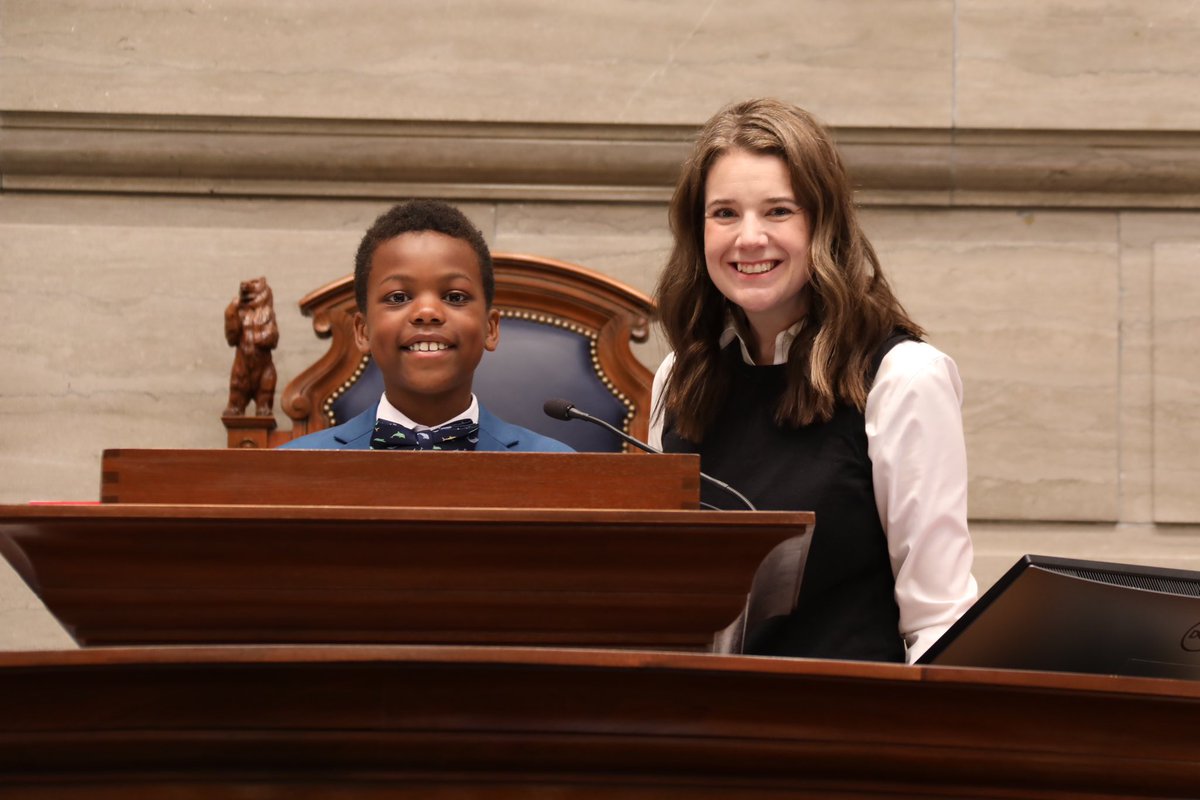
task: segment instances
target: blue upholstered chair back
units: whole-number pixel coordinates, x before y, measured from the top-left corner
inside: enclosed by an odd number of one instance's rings
[[[495,304],[502,314],[498,350],[485,354],[472,386],[481,403],[499,417],[565,442],[580,451],[621,451],[622,443],[608,431],[581,421],[564,422],[547,417],[542,410],[545,399],[561,398],[635,436],[645,438],[648,425],[651,372],[634,357],[629,343],[646,339],[655,307],[646,295],[583,267],[537,257],[495,254],[497,292]],[[285,388],[282,409],[293,418],[294,436],[342,423],[377,402],[384,388],[377,366],[354,347],[351,323],[355,309],[352,280],[349,276],[312,293],[300,302],[303,313],[312,316],[316,335],[332,338],[330,351]]]

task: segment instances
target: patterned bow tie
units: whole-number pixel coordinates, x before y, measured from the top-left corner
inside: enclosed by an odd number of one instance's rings
[[[372,450],[475,450],[478,439],[479,424],[468,419],[456,420],[431,430],[415,431],[397,423],[377,418],[370,444]]]

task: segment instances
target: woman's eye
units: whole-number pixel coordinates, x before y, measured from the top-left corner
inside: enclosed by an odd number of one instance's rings
[[[777,218],[785,218],[789,217],[795,213],[793,209],[785,207],[777,207],[771,209],[768,213],[769,216]]]
[[[719,220],[727,220],[735,218],[736,214],[732,209],[726,208],[717,208],[710,212],[710,217]]]

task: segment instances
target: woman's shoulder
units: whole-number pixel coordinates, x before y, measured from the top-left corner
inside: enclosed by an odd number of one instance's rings
[[[953,361],[949,356],[930,343],[921,340],[907,339],[898,343],[888,351],[881,363],[881,369],[901,370],[905,372],[918,371],[927,367],[932,364],[942,360]]]
[[[948,383],[956,394],[961,394],[961,382],[956,364],[950,356],[927,342],[912,340],[906,340],[894,346],[883,358],[871,390],[871,394],[886,393],[909,390],[926,383]]]

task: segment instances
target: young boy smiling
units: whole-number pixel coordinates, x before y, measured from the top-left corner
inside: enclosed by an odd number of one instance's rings
[[[356,258],[354,282],[357,310],[354,320],[355,341],[360,351],[371,356],[382,374],[385,391],[378,404],[341,425],[298,438],[283,447],[302,449],[404,449],[508,451],[571,451],[567,445],[497,418],[480,405],[472,391],[473,376],[485,350],[494,351],[498,343],[500,312],[494,308],[494,275],[491,255],[481,234],[458,209],[439,201],[413,200],[396,206],[378,218],[362,239]]]

